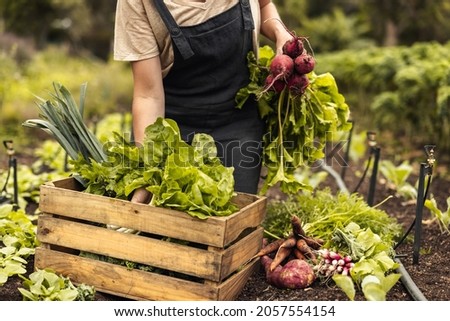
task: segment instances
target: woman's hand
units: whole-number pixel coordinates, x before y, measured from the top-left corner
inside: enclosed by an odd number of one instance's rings
[[[293,36],[283,23],[279,15],[276,7],[271,1],[267,0],[260,0],[261,19],[262,23],[261,28],[261,33],[268,38],[274,42],[276,47],[276,54],[282,54],[282,48],[285,42],[293,38]]]
[[[288,41],[292,39],[293,37],[290,33],[286,31],[287,32],[283,32],[277,35],[276,42],[276,54],[282,54],[283,52],[283,45]]]
[[[138,203],[143,203],[147,204],[150,202],[151,198],[151,193],[144,188],[143,187],[135,190],[131,199],[131,202]]]

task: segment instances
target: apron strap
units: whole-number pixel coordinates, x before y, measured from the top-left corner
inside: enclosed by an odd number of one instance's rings
[[[154,3],[162,19],[167,27],[171,37],[174,43],[180,52],[180,53],[185,61],[194,55],[194,53],[187,39],[182,32],[178,25],[162,0],[154,0]],[[243,1],[249,1],[245,0]]]
[[[254,24],[252,16],[251,9],[250,5],[249,0],[241,0],[239,1],[242,9],[242,13],[244,26],[244,30],[253,30],[254,28]]]

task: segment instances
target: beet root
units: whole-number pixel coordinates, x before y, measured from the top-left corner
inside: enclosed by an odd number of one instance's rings
[[[289,56],[284,54],[281,54],[274,57],[269,67],[270,71],[270,73],[274,76],[274,80],[280,79],[288,79],[290,75],[294,72],[294,60],[290,57]]]
[[[305,288],[309,286],[314,282],[316,277],[313,269],[306,261],[298,259],[294,259],[287,262],[283,267],[280,273],[279,278],[281,282],[285,288],[296,289],[300,289]]]
[[[274,80],[274,76],[271,74],[269,74],[266,79],[265,84],[265,88],[273,90],[277,93],[280,93],[286,87],[286,83],[285,81],[280,79]]]
[[[308,287],[315,281],[316,277],[314,270],[306,261],[299,259],[291,259],[283,266],[279,265],[271,272],[270,267],[272,260],[268,255],[261,257],[261,262],[265,270],[267,283],[279,288],[300,289]]]
[[[293,38],[289,40],[283,45],[282,49],[283,53],[289,56],[293,59],[300,55],[304,52],[304,46],[302,40],[298,37],[293,37]]]
[[[300,95],[304,93],[309,84],[309,78],[304,74],[301,75],[297,73],[294,73],[288,80],[287,85],[289,89],[290,92],[295,95]]]
[[[314,70],[315,65],[315,61],[314,57],[307,53],[305,53],[295,58],[295,71],[300,74],[307,74]]]
[[[263,266],[266,273],[266,281],[270,284],[274,286],[279,288],[283,288],[283,284],[280,281],[280,275],[282,270],[282,266],[278,265],[273,271],[270,270],[270,266],[273,260],[269,257],[269,256],[265,255],[261,257],[261,262]]]

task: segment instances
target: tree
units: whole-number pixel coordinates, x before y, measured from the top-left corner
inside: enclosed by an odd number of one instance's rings
[[[3,22],[4,31],[33,38],[37,47],[42,49],[49,43],[68,43],[74,52],[79,52],[86,49],[98,56],[106,59],[109,55],[113,34],[114,16],[116,1],[106,0],[98,0],[94,1],[84,0],[0,0],[0,18]]]
[[[366,19],[370,21],[372,26],[374,38],[378,39],[379,43],[385,45],[395,45],[400,44],[409,45],[415,42],[422,42],[435,40],[443,43],[449,40],[450,28],[448,22],[450,18],[450,3],[446,0],[436,0],[432,1],[422,0],[367,0],[362,3],[361,11],[365,14]]]

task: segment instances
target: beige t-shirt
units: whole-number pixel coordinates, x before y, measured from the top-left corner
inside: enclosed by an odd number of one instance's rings
[[[117,0],[115,28],[114,47],[114,59],[122,61],[136,61],[151,58],[160,55],[163,77],[167,74],[173,64],[173,53],[171,39],[167,29],[158,12],[152,0]],[[188,0],[163,0],[179,26],[187,26],[196,25],[205,21],[229,9],[239,2],[236,0],[206,0],[202,1]],[[255,52],[257,52],[259,29],[260,31],[260,12],[258,0],[249,0],[251,6],[253,18],[255,26],[254,35],[254,46]]]

